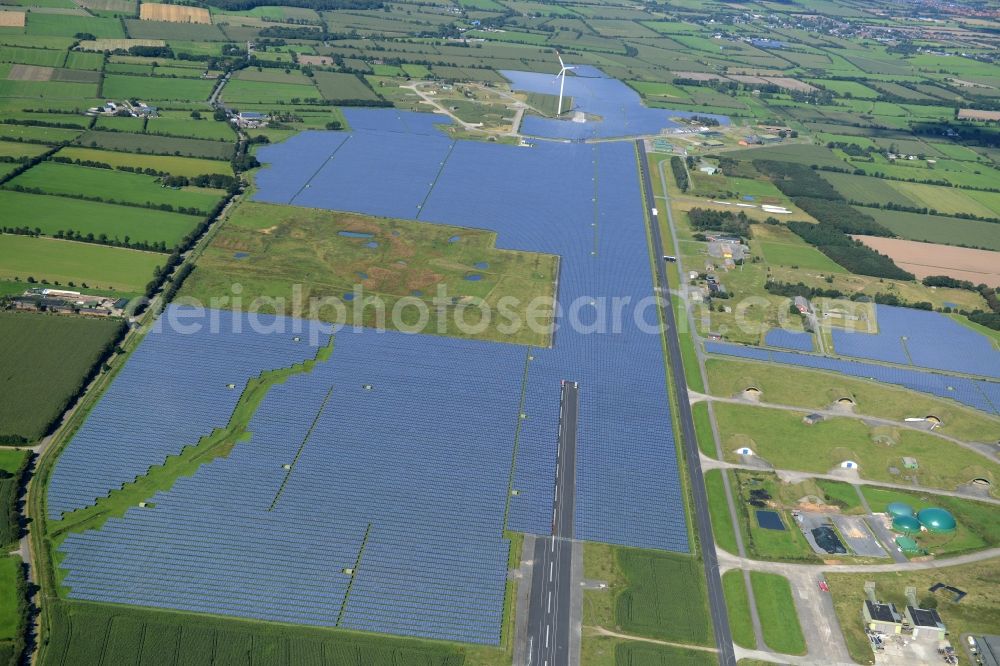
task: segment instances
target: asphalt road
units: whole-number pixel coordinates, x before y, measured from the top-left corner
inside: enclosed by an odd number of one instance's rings
[[[579,388],[575,382],[565,381],[562,386],[562,393],[553,513],[552,536],[536,539],[532,570],[528,621],[526,665],[531,666],[569,666],[574,660],[570,647],[571,599],[572,585],[573,521],[575,498],[575,466]]]
[[[710,519],[707,496],[688,395],[674,312],[668,284],[661,232],[656,218],[650,210],[651,230],[656,257],[656,277],[659,293],[664,300],[663,314],[665,322],[668,359],[677,399],[677,416],[685,449],[696,527],[706,574],[709,607],[719,654],[719,661],[722,666],[735,666],[736,661]],[[647,205],[653,207],[655,201],[644,144],[641,139],[636,141],[642,185]]]

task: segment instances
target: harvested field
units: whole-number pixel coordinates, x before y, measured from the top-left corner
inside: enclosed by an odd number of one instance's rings
[[[84,40],[80,42],[78,47],[82,50],[89,51],[102,51],[127,50],[134,46],[161,47],[167,45],[164,39],[97,39],[95,40]]]
[[[1000,111],[990,111],[974,109],[960,109],[958,115],[958,119],[965,120],[1000,121]]]
[[[889,256],[902,268],[921,278],[932,275],[946,275],[957,279],[968,280],[976,284],[984,283],[991,286],[1000,287],[1000,253],[986,250],[964,248],[899,239],[864,236],[854,237],[874,249]]]
[[[689,79],[696,81],[725,81],[730,80],[725,77],[716,74],[712,74],[701,72],[688,72],[676,71],[672,73],[675,78]]]
[[[333,64],[333,58],[328,56],[312,55],[299,55],[298,59],[300,64],[304,65],[321,66],[329,66]]]
[[[801,81],[787,77],[765,77],[765,80],[770,83],[785,89],[809,93],[817,90],[815,87]]]
[[[0,11],[0,27],[24,27],[25,23],[25,12],[19,11]]]
[[[178,5],[151,3],[141,3],[140,8],[140,20],[162,21],[167,22],[188,23],[211,24],[211,19],[208,9]]]
[[[16,81],[47,81],[51,80],[55,69],[51,67],[33,65],[13,64],[7,76],[7,80]]]

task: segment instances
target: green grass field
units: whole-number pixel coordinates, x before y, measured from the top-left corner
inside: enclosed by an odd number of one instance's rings
[[[862,211],[870,215],[878,222],[887,227],[899,236],[906,239],[953,245],[975,246],[1000,252],[1000,224],[950,217],[929,215],[897,211],[878,210],[863,208]]]
[[[755,233],[757,239],[752,246],[758,248],[768,263],[807,270],[820,271],[824,273],[846,273],[846,270],[814,247],[804,242],[801,238],[782,227],[771,227],[759,224],[760,233]]]
[[[302,284],[303,304],[313,297],[342,299],[360,283],[365,295],[382,297],[390,314],[396,303],[427,303],[434,315],[426,331],[437,331],[437,306],[432,303],[441,284],[446,293],[441,321],[447,334],[544,346],[549,343],[548,318],[537,327],[523,326],[505,335],[497,327],[503,322],[496,318],[475,330],[462,331],[456,323],[456,314],[472,324],[480,321],[479,298],[492,307],[505,295],[520,299],[513,308],[525,322],[528,302],[534,297],[552,295],[557,261],[554,256],[495,249],[495,234],[486,231],[286,206],[245,202],[236,209],[208,247],[191,277],[186,281],[183,293],[206,302],[214,296],[225,296],[234,280],[243,283],[245,303],[257,297],[283,297],[286,313],[291,311],[292,284]],[[327,321],[343,320],[366,325],[378,324],[374,307],[364,308],[360,299],[339,312],[331,306],[309,316]],[[418,323],[415,306],[400,310],[405,327]],[[372,235],[360,238],[340,236],[340,231]],[[482,276],[477,282],[465,279],[469,275]],[[386,316],[386,326],[392,326],[392,316]]]
[[[119,320],[67,317],[29,313],[0,312],[0,355],[4,369],[0,382],[0,436],[19,437],[31,442],[41,437],[52,422],[57,419],[77,391],[106,346],[116,337],[122,324]]]
[[[750,616],[749,596],[747,590],[742,571],[737,569],[725,572],[722,576],[722,580],[731,631],[734,643],[739,646],[750,649],[756,649],[756,640]]]
[[[235,149],[232,143],[141,134],[114,132],[104,132],[91,130],[80,136],[77,142],[80,146],[116,151],[172,156],[194,157],[217,160],[230,160]]]
[[[29,220],[33,228],[39,228],[44,235],[53,236],[59,232],[78,231],[84,236],[92,232],[96,238],[104,234],[110,239],[124,242],[127,236],[131,242],[165,243],[168,248],[173,248],[201,221],[198,217],[171,212],[72,199],[54,196],[5,191],[0,191],[0,205],[17,219]]]
[[[174,175],[190,177],[213,174],[232,175],[232,168],[230,162],[208,159],[138,154],[69,146],[62,149],[57,153],[58,156],[74,160],[101,162],[115,167],[124,166],[143,169],[149,168]],[[0,144],[1,150],[4,144]]]
[[[113,99],[125,98],[147,100],[200,101],[208,98],[213,88],[213,82],[209,80],[135,76],[116,74],[105,75],[103,87],[104,96]]]
[[[222,199],[222,193],[196,188],[175,189],[163,187],[155,177],[114,170],[87,167],[51,162],[43,162],[8,182],[7,187],[20,186],[29,189],[39,189],[46,193],[61,195],[99,196],[108,203],[124,203],[150,206],[170,205],[176,209],[181,207],[207,213]]]
[[[8,450],[0,449],[0,548],[4,548],[3,553],[13,550],[17,541],[20,536],[21,528],[16,505],[21,492],[22,471],[32,453],[22,450]],[[0,397],[7,393],[0,384]],[[2,631],[0,631],[0,640],[3,640]],[[0,320],[0,329],[4,325]],[[0,430],[0,439],[4,433]]]
[[[702,651],[688,650],[670,646],[653,645],[630,642],[622,642],[615,645],[615,665],[620,666],[710,666],[718,662],[712,653]]]
[[[738,554],[738,551],[734,528],[726,499],[722,475],[722,470],[714,469],[705,473],[705,480],[714,538],[717,546],[732,554]]]
[[[0,644],[15,637],[20,616],[19,609],[19,601],[17,591],[17,580],[21,575],[21,558],[7,556],[5,553],[0,559]]]
[[[19,278],[23,281],[30,276],[39,280],[46,279],[52,282],[87,284],[93,288],[112,289],[130,294],[141,293],[152,276],[154,268],[164,262],[162,254],[51,239],[9,235],[0,235],[0,278]]]
[[[806,645],[792,598],[790,585],[787,579],[780,575],[754,571],[750,575],[758,612],[760,616],[764,641],[771,649],[781,653],[797,655],[806,653]]]
[[[232,126],[228,123],[224,122],[204,119],[200,120],[177,118],[154,118],[147,122],[145,131],[150,134],[185,137],[208,140],[234,142],[237,138]]]
[[[777,468],[820,473],[826,473],[847,459],[858,462],[860,477],[877,481],[898,482],[899,477],[890,473],[889,467],[901,467],[901,456],[912,456],[918,460],[921,469],[908,471],[922,486],[950,490],[979,476],[1000,483],[1000,464],[927,433],[912,430],[880,427],[871,428],[859,420],[844,418],[829,419],[811,426],[802,423],[803,413],[772,410],[768,408],[719,403],[714,407],[721,435],[724,440],[727,457],[736,460],[736,455],[731,451],[740,446],[749,446],[759,455]]]
[[[324,99],[331,100],[375,100],[379,99],[378,95],[364,82],[357,76],[353,74],[321,71],[315,71],[314,76],[316,85]]]
[[[711,625],[708,614],[703,568],[700,561],[688,556],[657,551],[648,551],[632,549],[619,549],[617,561],[629,585],[616,596],[615,618],[624,633],[675,642],[709,646],[712,637]],[[676,599],[684,599],[684,604],[676,603]]]
[[[31,12],[26,23],[27,35],[68,37],[72,37],[78,33],[89,33],[98,38],[121,38],[125,37],[121,22],[115,19],[96,18],[84,16],[80,16]]]
[[[273,83],[241,80],[237,79],[229,82],[223,90],[222,96],[227,103],[234,104],[271,104],[283,102],[290,102],[294,99],[320,98],[320,94],[316,87],[312,85],[285,83]]]
[[[710,358],[706,364],[712,394],[727,397],[738,394],[751,385],[763,391],[762,401],[767,402],[809,408],[827,407],[845,396],[855,401],[857,413],[903,421],[908,417],[934,415],[943,421],[942,432],[967,441],[990,441],[1000,426],[1000,420],[950,401],[935,398],[921,393],[836,374],[772,364]]]
[[[559,96],[542,93],[528,92],[526,103],[530,106],[536,109],[542,114],[549,117],[553,117],[557,116]],[[569,96],[564,96],[562,109],[564,113],[573,108],[573,99]]]
[[[805,493],[800,494],[794,499],[785,497],[788,493],[775,475],[765,472],[751,472],[743,470],[735,470],[730,477],[734,490],[737,518],[745,546],[749,556],[759,559],[796,562],[816,562],[816,555],[800,530],[796,526],[793,519],[785,505],[795,501]],[[756,507],[750,505],[751,490],[764,490],[775,500],[774,510],[778,513],[786,528],[782,530],[771,530],[760,527],[755,511]]]
[[[76,602],[53,601],[54,630],[39,662],[45,666],[66,666],[70,664],[125,663],[139,656],[143,663],[214,664],[263,663],[272,666],[297,666],[302,664],[351,663],[369,666],[396,666],[403,663],[431,666],[460,666],[465,662],[465,648],[454,644],[384,636],[339,630],[276,624],[165,611]]]

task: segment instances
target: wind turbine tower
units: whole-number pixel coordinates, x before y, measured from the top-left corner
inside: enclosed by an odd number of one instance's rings
[[[561,68],[557,76],[560,82],[559,91],[559,95],[557,112],[557,116],[561,116],[566,73],[576,68],[570,66],[566,66],[562,59],[560,54],[556,50],[556,54]]]

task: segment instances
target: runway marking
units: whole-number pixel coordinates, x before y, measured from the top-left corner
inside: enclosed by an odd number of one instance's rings
[[[546,634],[545,647],[547,648],[549,647],[550,639],[550,633],[551,625],[546,625]]]
[[[548,594],[547,609],[547,613],[551,615],[552,597],[552,593],[550,590]]]
[[[551,583],[553,579],[554,565],[554,561],[550,561],[550,571],[549,580]]]

